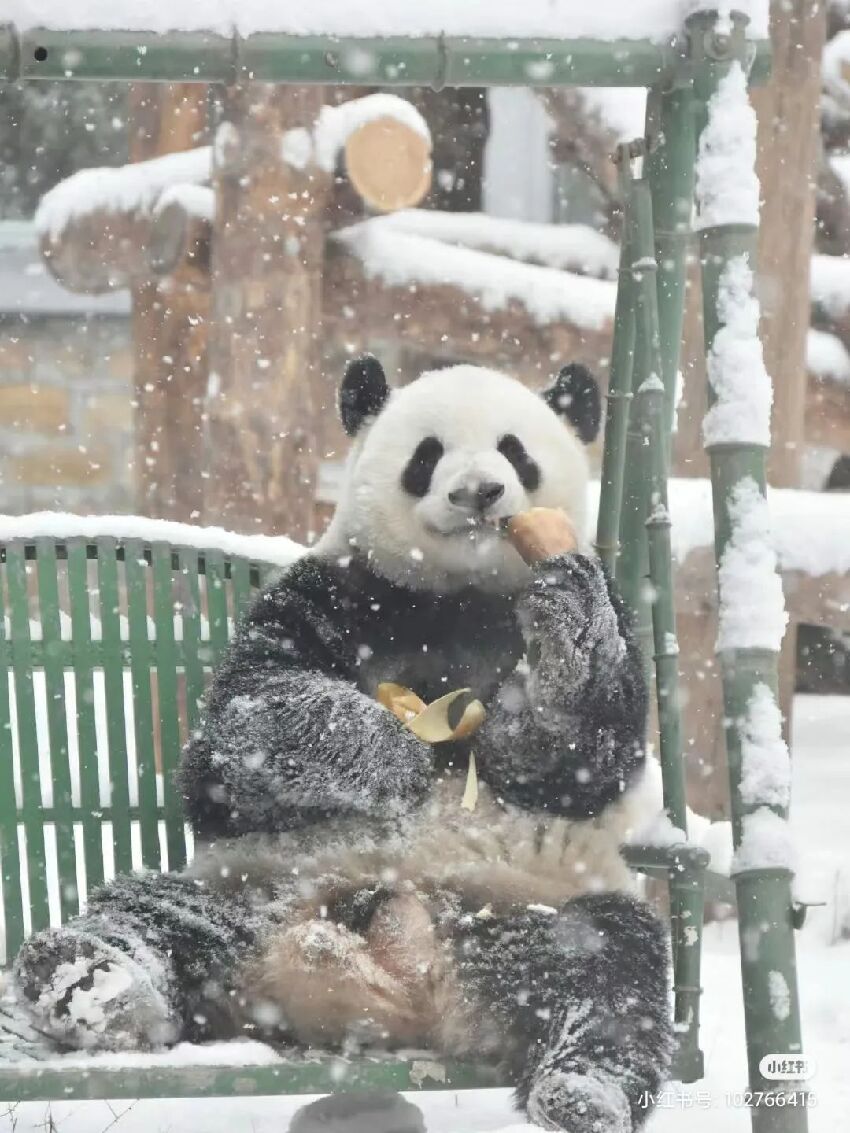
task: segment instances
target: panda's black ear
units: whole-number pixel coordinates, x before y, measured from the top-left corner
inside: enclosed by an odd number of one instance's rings
[[[553,385],[543,392],[544,399],[552,410],[571,424],[582,442],[589,444],[597,437],[601,420],[601,401],[598,383],[588,368],[579,363],[570,363],[561,369]]]
[[[355,436],[366,418],[373,417],[379,413],[390,392],[382,365],[373,355],[365,354],[350,361],[346,368],[339,392],[339,412],[344,429],[349,436]]]

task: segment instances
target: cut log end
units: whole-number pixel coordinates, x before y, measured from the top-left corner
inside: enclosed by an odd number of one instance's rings
[[[152,274],[160,277],[172,274],[182,265],[196,283],[208,284],[210,267],[211,224],[209,220],[190,213],[180,201],[175,199],[157,209],[152,219],[148,249],[148,264]]]
[[[432,173],[431,148],[429,139],[396,119],[388,116],[374,119],[366,123],[350,135],[345,146],[345,164],[350,181],[363,200],[376,211],[389,212],[418,205],[429,191]]]

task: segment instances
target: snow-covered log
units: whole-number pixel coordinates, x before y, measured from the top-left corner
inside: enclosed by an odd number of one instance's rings
[[[475,298],[485,312],[504,310],[514,305],[524,310],[532,320],[540,325],[563,321],[583,330],[598,331],[610,326],[614,310],[615,286],[613,282],[518,262],[470,248],[455,247],[435,239],[392,230],[379,219],[355,225],[334,234],[334,239],[361,262],[366,276],[392,287],[447,286]]]
[[[315,160],[325,171],[333,171],[341,155],[351,184],[366,204],[374,210],[385,213],[418,205],[430,189],[432,172],[430,132],[424,118],[412,104],[392,94],[378,92],[332,105],[324,105],[313,130]]]
[[[444,212],[429,209],[425,210],[402,210],[372,222],[372,227],[425,237],[451,245],[504,255],[514,261],[530,263],[604,279],[616,279],[619,260],[619,249],[615,242],[595,229],[583,224],[550,224],[500,218],[483,213]]]
[[[479,294],[448,281],[391,282],[370,277],[362,261],[341,247],[332,245],[324,276],[323,320],[327,329],[358,350],[378,341],[397,341],[429,355],[451,359],[464,358],[507,370],[536,385],[544,384],[560,366],[578,358],[598,373],[604,373],[610,348],[610,324],[594,328],[581,327],[569,320],[540,323],[518,297],[485,309]],[[471,252],[498,263],[512,264],[500,257]],[[465,250],[445,247],[463,254]]]
[[[152,214],[162,194],[174,185],[198,186],[209,182],[211,170],[211,151],[209,147],[200,147],[183,152],[169,154],[115,168],[84,169],[61,182],[42,199],[35,219],[44,258],[56,279],[71,291],[95,293],[123,288],[149,276],[148,248],[150,241]]]
[[[204,146],[129,163],[120,167],[82,170],[63,181],[42,198],[36,217],[43,255],[57,281],[74,292],[97,293],[128,287],[153,275],[170,275],[186,258],[200,279],[209,269],[209,243],[216,206],[212,183],[212,147]],[[413,105],[396,95],[379,93],[317,108],[314,122],[277,132],[277,158],[283,178],[313,168],[330,175],[341,160],[357,193],[370,208],[384,213],[418,204],[429,190],[431,178],[431,139],[427,124]],[[217,156],[220,164],[227,161],[228,129],[219,134]],[[283,209],[286,193],[272,192],[271,201]]]

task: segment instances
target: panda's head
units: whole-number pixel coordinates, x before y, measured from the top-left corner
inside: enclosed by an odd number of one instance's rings
[[[507,375],[467,364],[425,373],[404,388],[390,390],[379,360],[367,355],[349,363],[340,390],[339,405],[343,426],[354,440],[336,514],[317,552],[344,555],[354,547],[367,554],[376,572],[415,588],[450,590],[471,583],[494,590],[513,591],[527,579],[527,568],[505,537],[499,521],[535,506],[561,507],[569,514],[582,538],[585,532],[588,467],[583,446],[596,436],[601,415],[597,383],[584,367],[574,364],[563,368],[551,388],[537,394]]]

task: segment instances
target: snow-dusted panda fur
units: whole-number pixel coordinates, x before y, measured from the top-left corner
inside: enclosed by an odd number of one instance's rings
[[[324,539],[260,595],[242,624],[208,694],[203,725],[185,751],[180,784],[201,845],[193,868],[183,875],[126,877],[94,896],[87,914],[63,930],[34,937],[18,957],[17,984],[43,1026],[69,1045],[109,1048],[146,1045],[260,1029],[303,1043],[430,1044],[443,1053],[498,1057],[517,1083],[519,1100],[544,1128],[622,1132],[642,1123],[641,1096],[655,1091],[666,1070],[671,1041],[666,1009],[666,937],[654,916],[635,897],[618,846],[651,807],[643,793],[646,693],[637,646],[619,597],[587,546],[529,568],[505,538],[499,520],[536,506],[562,507],[584,531],[587,466],[582,445],[598,428],[598,392],[586,370],[568,366],[542,398],[504,375],[465,365],[427,374],[392,392],[375,358],[350,365],[339,396],[342,421],[354,439],[339,507]],[[374,694],[382,680],[407,685],[428,703],[449,690],[469,686],[488,708],[485,723],[469,743],[427,746],[377,702]],[[474,812],[460,808],[472,742],[481,789]]]

